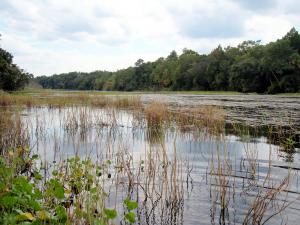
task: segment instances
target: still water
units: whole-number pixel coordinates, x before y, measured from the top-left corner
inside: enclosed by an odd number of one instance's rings
[[[266,224],[298,224],[300,217],[298,174],[300,167],[300,159],[299,148],[293,155],[282,152],[280,147],[270,143],[265,136],[236,135],[226,132],[219,134],[211,134],[205,127],[198,129],[182,132],[176,126],[166,127],[155,131],[149,130],[143,116],[127,111],[86,107],[73,107],[57,108],[40,107],[23,110],[22,119],[29,131],[30,143],[32,152],[38,154],[51,165],[73,156],[89,157],[96,162],[102,162],[106,160],[114,161],[121,153],[132,160],[131,167],[134,174],[139,174],[136,170],[142,161],[148,169],[152,164],[157,168],[157,174],[142,173],[139,178],[135,177],[135,184],[129,195],[139,202],[138,215],[138,223],[143,224],[242,224],[247,213],[258,191],[266,191],[276,187],[282,179],[291,174],[290,184],[280,195],[276,196],[275,207],[264,214],[266,218],[275,213],[276,209],[287,202],[292,202],[285,210],[268,220]],[[123,198],[128,192],[128,177],[118,178],[114,177],[107,182],[108,194],[107,204],[122,209],[121,202]],[[225,210],[221,210],[219,182],[221,178],[227,180],[226,205]],[[172,171],[165,176],[163,172],[164,166],[160,166],[161,162],[166,160],[172,167]],[[224,165],[225,175],[220,177],[216,175],[220,164]],[[151,176],[155,177],[151,187],[147,186]],[[145,203],[146,193],[152,193],[149,201]],[[165,188],[169,190],[161,196],[160,191]],[[116,182],[123,183],[115,189]],[[174,201],[174,189],[177,194]],[[112,167],[112,174],[116,171]],[[287,166],[293,167],[290,171]],[[272,178],[267,179],[270,173]],[[177,175],[172,174],[175,170]]]

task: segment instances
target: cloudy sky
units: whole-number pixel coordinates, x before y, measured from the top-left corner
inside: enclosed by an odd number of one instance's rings
[[[0,0],[0,31],[1,37],[0,46],[9,51],[15,56],[15,63],[27,71],[36,75],[49,75],[56,73],[75,71],[114,70],[133,65],[137,59],[154,60],[162,56],[166,56],[173,49],[179,52],[185,47],[195,50],[201,53],[208,53],[219,44],[223,46],[235,45],[244,40],[261,40],[266,43],[280,38],[293,27],[300,31],[300,0],[118,0],[20,0]]]

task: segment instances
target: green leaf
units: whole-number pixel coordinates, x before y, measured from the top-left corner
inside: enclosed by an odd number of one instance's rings
[[[27,213],[23,213],[17,216],[17,220],[20,221],[27,221],[25,220],[34,221],[35,220],[34,216],[29,212],[25,212]]]
[[[90,189],[91,194],[97,194],[97,189],[98,188],[94,187]]]
[[[32,155],[31,159],[33,160],[38,159],[39,156],[37,154],[33,154],[35,155]]]
[[[37,188],[35,188],[34,191],[34,197],[37,199],[41,199],[43,196],[42,192],[40,192],[42,191]]]
[[[104,212],[108,220],[109,219],[113,219],[117,217],[117,213],[115,209],[104,209]]]
[[[21,176],[19,177],[18,177],[13,181],[15,190],[18,192],[25,193],[30,195],[32,192],[33,187],[32,184],[30,184],[26,177],[22,176]]]
[[[31,200],[28,202],[30,207],[34,209],[36,211],[40,210],[41,206],[40,206],[39,202],[38,202],[34,200]]]
[[[42,180],[42,178],[43,178],[41,174],[36,171],[34,173],[34,178],[37,180]]]
[[[64,207],[63,206],[59,206],[55,208],[58,219],[62,222],[65,222],[67,219],[67,213]]]
[[[64,198],[64,189],[62,185],[62,184],[58,183],[60,182],[54,179],[52,179],[51,178],[49,187],[48,192],[53,195],[58,199],[60,199],[60,200]]]
[[[16,197],[9,195],[5,195],[1,197],[0,200],[0,205],[1,209],[2,207],[5,208],[13,208],[17,203],[17,197]]]
[[[128,222],[133,223],[135,223],[136,219],[135,218],[136,216],[134,212],[130,212],[126,214],[125,217],[126,218]]]
[[[57,170],[53,170],[52,173],[53,176],[57,176],[58,175],[58,171]]]
[[[38,211],[36,212],[38,219],[43,221],[49,219],[50,217],[50,216],[49,212],[48,212],[44,210],[40,210],[42,211]]]
[[[107,223],[103,220],[97,219],[96,218],[93,222],[94,225],[107,225]]]
[[[133,210],[137,208],[138,207],[138,203],[134,201],[130,201],[129,199],[125,199],[124,202],[125,206],[126,205],[129,210]]]
[[[5,158],[2,156],[0,156],[0,165],[4,165],[5,163]]]

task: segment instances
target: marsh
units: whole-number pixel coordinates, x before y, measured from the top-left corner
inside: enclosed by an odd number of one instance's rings
[[[252,221],[259,223],[268,222],[279,225],[283,220],[295,223],[299,218],[298,213],[299,195],[298,175],[300,155],[298,146],[299,136],[294,134],[300,131],[298,127],[300,98],[294,97],[245,95],[241,96],[155,94],[124,95],[114,94],[100,94],[96,92],[50,92],[48,93],[29,93],[22,97],[2,96],[2,116],[5,112],[13,118],[14,127],[18,117],[22,131],[30,150],[30,154],[39,156],[36,166],[46,181],[52,178],[52,172],[64,168],[66,161],[75,157],[91,161],[96,166],[102,167],[101,186],[104,192],[103,205],[108,209],[115,209],[119,216],[109,221],[123,223],[127,220],[121,215],[127,215],[123,202],[126,198],[138,203],[135,221],[141,224],[200,224],[220,223],[225,224],[246,224]],[[272,113],[272,118],[261,118],[262,113]],[[237,113],[247,115],[242,121],[236,118]],[[282,142],[292,138],[292,146],[278,141],[279,137]],[[69,215],[77,206],[75,205],[68,209]],[[70,197],[65,193],[64,198],[66,202]],[[252,110],[259,105],[258,110]],[[283,136],[271,135],[275,133]]]

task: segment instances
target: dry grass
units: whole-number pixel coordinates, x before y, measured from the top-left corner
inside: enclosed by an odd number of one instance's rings
[[[4,107],[17,105],[21,105],[29,107],[40,106],[47,106],[51,108],[68,106],[75,105],[89,105],[97,107],[112,107],[121,109],[124,108],[128,108],[137,109],[143,107],[139,96],[127,96],[126,97],[118,96],[91,95],[86,93],[81,93],[70,95],[57,95],[37,96],[23,95],[19,95],[7,94],[5,93],[0,95],[0,106],[4,106]]]
[[[182,131],[189,131],[197,127],[200,128],[207,127],[212,132],[219,132],[224,127],[225,117],[225,112],[220,108],[212,106],[205,106],[194,108],[169,110],[166,104],[156,101],[152,102],[147,105],[143,104],[140,96],[121,96],[95,95],[88,93],[82,93],[78,93],[66,94],[62,95],[48,94],[44,94],[36,96],[24,95],[18,95],[2,93],[0,96],[0,106],[6,107],[15,106],[37,107],[44,106],[51,108],[60,108],[68,106],[88,106],[104,108],[124,109],[132,111],[136,117],[136,124],[142,125],[146,123],[147,127],[152,129],[162,127],[167,128],[172,124],[179,128]],[[142,113],[145,116],[141,116]]]
[[[29,107],[34,105],[36,104],[36,100],[32,97],[31,96],[13,95],[5,94],[1,94],[0,97],[0,106],[5,106],[20,105],[24,105]]]
[[[201,106],[196,108],[186,109],[185,110],[181,109],[177,110],[172,113],[174,120],[181,131],[190,131],[194,128],[196,127],[200,129],[204,127],[206,127],[210,133],[216,134],[221,132],[223,129],[225,125],[225,117],[226,113],[225,112],[222,108],[213,106]]]
[[[0,155],[5,155],[8,151],[13,150],[20,147],[28,147],[29,143],[29,139],[27,131],[25,126],[22,122],[19,114],[13,114],[9,112],[5,111],[1,111],[0,116]]]
[[[291,203],[285,200],[284,199],[282,203],[278,202],[278,197],[289,187],[290,181],[290,173],[286,177],[279,182],[279,184],[260,188],[251,205],[244,219],[243,225],[250,224],[265,224],[273,217],[278,214],[282,213]],[[271,213],[267,215],[268,210]],[[266,178],[270,180],[270,177]],[[287,197],[287,194],[284,195]]]
[[[165,104],[158,102],[151,102],[145,109],[145,115],[147,122],[148,127],[153,128],[155,128],[162,127],[164,123],[168,121],[169,119],[169,112],[167,107]]]
[[[216,219],[215,218],[216,206],[219,205],[220,207],[220,221],[222,221],[222,224],[225,224],[226,217],[226,213],[224,213],[228,210],[229,204],[231,199],[234,199],[235,191],[235,180],[233,167],[228,154],[228,150],[225,145],[224,148],[220,147],[221,148],[217,147],[216,155],[212,154],[210,162],[209,180],[210,182],[210,196],[212,203],[212,220]]]
[[[293,178],[290,168],[287,172],[287,175],[280,180],[276,178],[278,176],[272,173],[272,150],[270,146],[268,164],[265,177],[262,179],[259,173],[259,168],[258,151],[257,146],[249,143],[245,141],[244,150],[245,150],[244,157],[241,158],[239,170],[237,168],[237,164],[233,164],[228,156],[228,150],[226,146],[226,142],[223,143],[224,147],[220,150],[217,146],[216,154],[212,153],[210,167],[208,174],[210,178],[210,195],[212,206],[212,220],[214,220],[217,209],[219,209],[220,214],[219,218],[222,224],[226,224],[230,220],[228,212],[228,207],[235,208],[235,202],[237,198],[241,199],[250,200],[250,207],[245,211],[243,224],[267,224],[274,216],[282,216],[286,208],[299,198],[292,201],[288,199],[289,189]],[[243,183],[240,196],[236,194],[236,188],[240,183],[236,183],[236,179],[242,179]],[[245,179],[248,185],[244,183]]]

